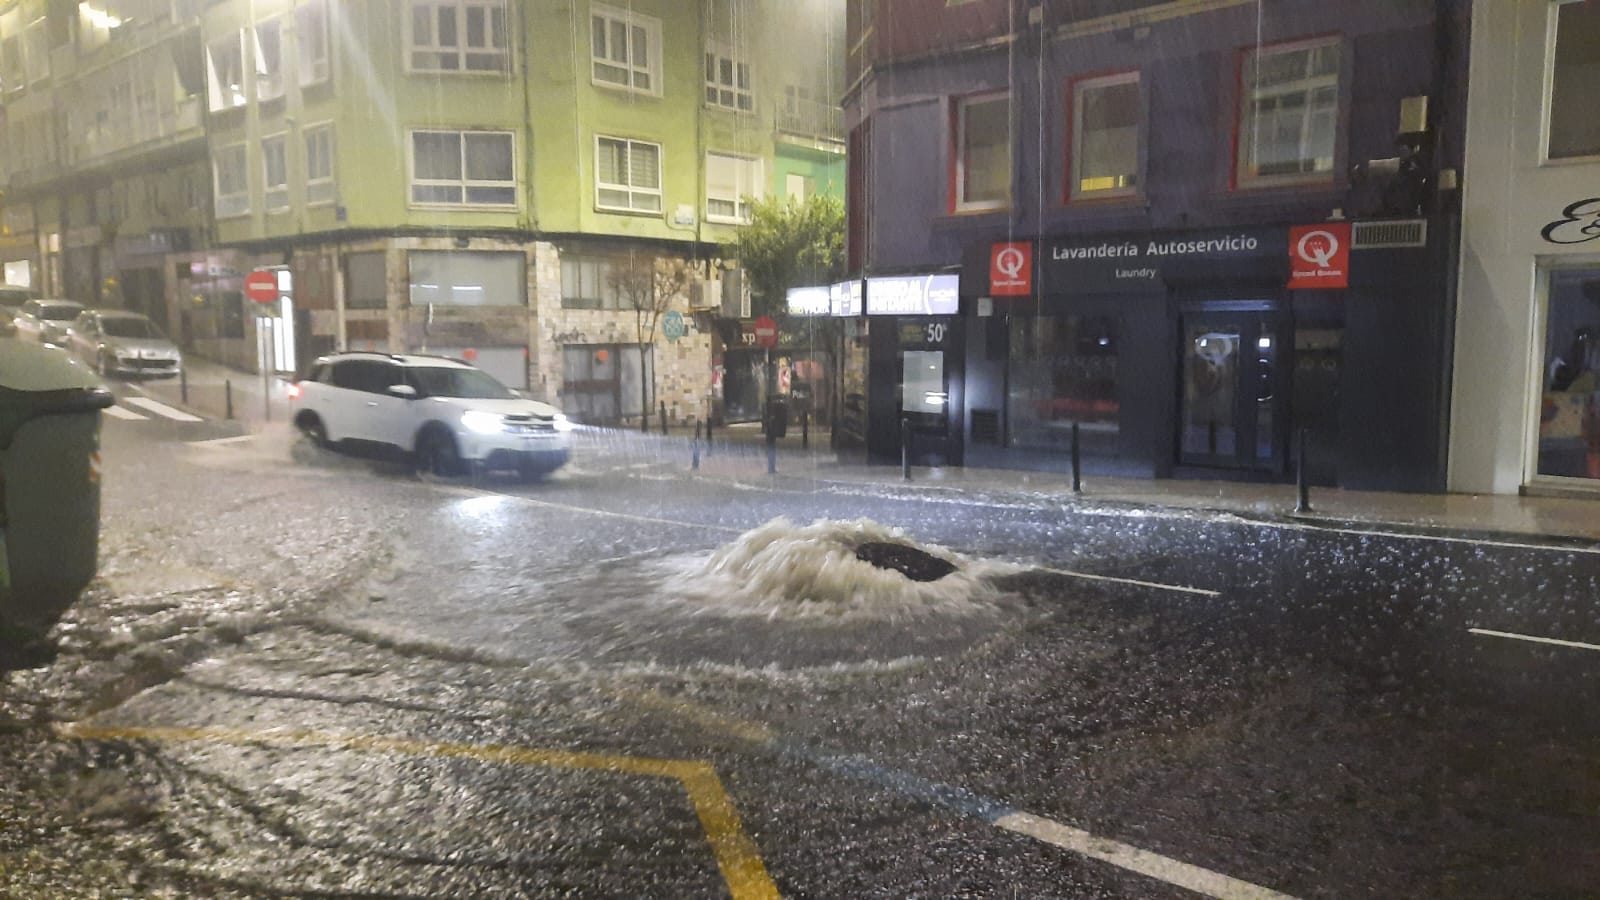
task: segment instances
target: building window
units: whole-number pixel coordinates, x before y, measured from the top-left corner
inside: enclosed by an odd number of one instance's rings
[[[24,31],[23,56],[28,83],[33,84],[49,77],[49,53],[48,36],[45,18],[41,17],[29,24]]]
[[[753,112],[753,100],[749,63],[736,59],[732,50],[725,44],[718,43],[708,47],[705,53],[705,97],[706,105],[744,112]]]
[[[345,260],[346,284],[345,306],[350,309],[384,309],[388,305],[386,289],[385,256],[384,252],[364,252],[349,254]]]
[[[24,86],[24,67],[21,37],[14,35],[0,39],[0,89],[7,91],[18,90]]]
[[[1241,75],[1240,124],[1238,139],[1237,180],[1240,185],[1331,179],[1334,167],[1338,112],[1341,45],[1336,38],[1250,51],[1245,56]]]
[[[1548,158],[1557,159],[1600,155],[1600,117],[1595,116],[1595,95],[1600,86],[1600,5],[1590,2],[1561,2],[1554,6],[1555,32],[1552,65]]]
[[[281,98],[284,93],[282,33],[281,20],[273,19],[256,25],[254,29],[254,51],[257,99],[264,102]]]
[[[503,0],[412,0],[411,5],[408,63],[412,72],[509,73],[507,8]]]
[[[1080,426],[1082,440],[1089,455],[1115,455],[1120,421],[1118,365],[1120,349],[1119,320],[1113,316],[1013,316],[1009,325],[1009,391],[1007,399],[1008,440],[1012,447],[1061,450],[1069,448],[1074,424]]]
[[[762,166],[760,160],[719,153],[708,153],[706,159],[706,183],[707,187],[706,216],[708,221],[732,224],[744,224],[750,220],[749,198],[762,195]]]
[[[1141,96],[1139,74],[1135,72],[1078,81],[1073,88],[1073,136],[1070,177],[1070,198],[1129,196],[1137,191],[1140,151]]]
[[[330,76],[330,62],[326,0],[312,0],[295,10],[295,34],[298,57],[298,82],[302,87],[325,82]]]
[[[219,149],[214,158],[215,215],[220,219],[247,215],[250,210],[247,148],[243,143]]]
[[[207,48],[209,72],[209,111],[217,112],[242,106],[247,102],[244,90],[243,32],[235,32],[211,44]]]
[[[1008,93],[995,93],[958,99],[955,108],[954,210],[1002,209],[1010,205],[1011,177],[1010,106]]]
[[[660,95],[660,73],[661,23],[658,19],[600,5],[592,5],[591,10],[592,50],[592,81],[598,85],[614,86],[653,95]]]
[[[327,204],[334,201],[336,195],[333,158],[334,142],[334,131],[331,123],[308,127],[304,132],[306,175],[306,204],[311,205]]]
[[[584,424],[617,424],[621,418],[639,416],[644,408],[653,404],[652,388],[654,384],[653,347],[634,344],[586,344],[563,346],[562,410]]]
[[[625,261],[606,256],[563,253],[561,257],[562,295],[562,308],[619,310],[627,308],[618,286],[616,273],[625,268]]]
[[[412,159],[410,194],[412,203],[420,205],[515,206],[516,198],[513,133],[507,132],[466,131],[413,131],[411,135]]]
[[[659,144],[609,137],[597,137],[596,164],[596,205],[599,209],[641,212],[660,212],[662,208],[661,175],[661,148]]]
[[[527,306],[527,292],[524,274],[525,256],[519,252],[410,251],[408,255],[410,303],[414,308],[432,304],[452,306]]]
[[[285,135],[279,134],[263,138],[261,145],[264,181],[264,209],[268,212],[286,210],[289,206],[289,198],[287,168],[287,143]]]

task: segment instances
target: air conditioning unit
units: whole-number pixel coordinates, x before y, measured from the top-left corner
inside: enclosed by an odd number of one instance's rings
[[[723,302],[723,281],[718,278],[697,278],[691,286],[690,295],[690,310],[699,310],[720,309]]]

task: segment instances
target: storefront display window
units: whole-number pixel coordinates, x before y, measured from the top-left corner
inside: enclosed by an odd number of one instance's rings
[[[1550,276],[1545,335],[1545,360],[1539,432],[1538,469],[1539,475],[1600,479],[1600,268],[1554,271]]]
[[[1079,423],[1086,452],[1102,445],[1107,453],[1114,452],[1120,424],[1120,409],[1117,392],[1119,340],[1119,322],[1108,316],[1064,316],[1056,317],[1016,317],[1011,320],[1008,413],[1011,445],[1016,447],[1054,449],[1069,445],[1072,423]]]

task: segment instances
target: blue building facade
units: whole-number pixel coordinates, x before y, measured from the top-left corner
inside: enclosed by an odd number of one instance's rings
[[[1444,484],[1468,23],[1467,0],[1368,2],[1041,2],[982,0],[961,4],[882,0],[851,14],[849,262],[865,283],[869,367],[867,449],[872,457],[898,460],[903,432],[924,462],[1050,469],[1063,467],[1075,425],[1088,470],[1154,477],[1293,478],[1302,441],[1313,480],[1361,488],[1442,491]],[[904,302],[874,304],[875,285],[908,275],[957,275],[960,303],[935,315],[907,316]]]

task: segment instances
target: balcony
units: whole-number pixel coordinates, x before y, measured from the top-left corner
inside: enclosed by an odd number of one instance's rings
[[[836,106],[814,100],[789,95],[779,104],[775,116],[775,129],[779,134],[803,138],[818,142],[837,143],[844,141],[843,117],[841,110]]]

